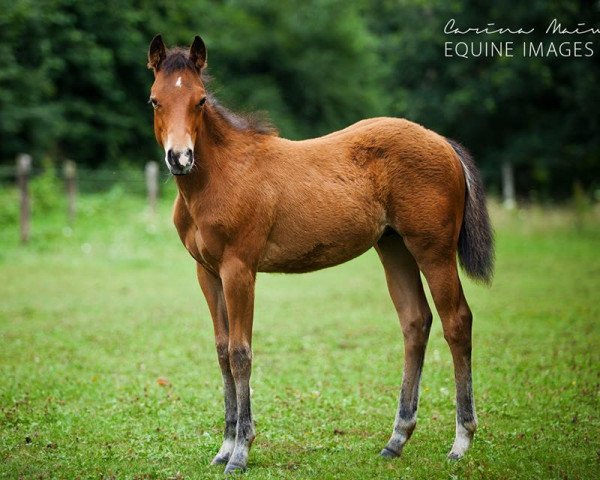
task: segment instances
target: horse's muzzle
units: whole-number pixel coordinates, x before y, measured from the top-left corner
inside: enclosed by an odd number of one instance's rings
[[[184,175],[190,172],[194,163],[194,157],[192,149],[188,148],[182,151],[178,151],[170,148],[167,152],[165,160],[170,171],[174,175]]]

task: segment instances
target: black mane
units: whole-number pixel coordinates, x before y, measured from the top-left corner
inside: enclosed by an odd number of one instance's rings
[[[258,112],[247,114],[241,114],[233,112],[222,105],[218,101],[211,93],[207,94],[208,103],[219,116],[223,120],[236,130],[266,135],[277,135],[277,130],[271,123],[266,115],[262,112]],[[195,66],[189,58],[189,51],[183,48],[177,47],[168,51],[166,57],[160,65],[160,70],[165,72],[168,75],[178,71],[189,70],[196,72]],[[210,82],[210,78],[203,69],[201,73],[201,79],[204,85]]]

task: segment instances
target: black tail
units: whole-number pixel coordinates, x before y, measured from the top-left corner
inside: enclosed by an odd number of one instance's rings
[[[468,275],[474,279],[489,285],[492,280],[494,268],[494,238],[485,201],[485,192],[480,174],[473,160],[468,151],[455,141],[448,139],[448,141],[457,153],[462,165],[467,185],[464,216],[458,242],[458,254],[460,264]]]

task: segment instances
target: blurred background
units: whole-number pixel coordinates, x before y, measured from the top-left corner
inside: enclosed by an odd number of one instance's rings
[[[599,456],[600,274],[600,34],[543,35],[553,18],[569,29],[580,23],[600,28],[600,2],[564,0],[314,0],[299,2],[255,0],[101,0],[0,0],[0,405],[0,478],[223,478],[206,467],[219,447],[222,430],[221,386],[210,317],[196,282],[194,262],[181,244],[170,217],[176,188],[153,136],[152,108],[147,103],[153,75],[146,67],[148,44],[159,31],[168,46],[189,45],[197,33],[206,41],[212,93],[234,111],[267,111],[282,136],[298,139],[324,134],[369,116],[402,116],[458,141],[471,150],[484,176],[496,239],[496,274],[492,289],[481,288],[463,277],[463,285],[476,319],[474,348],[475,386],[480,424],[472,454],[458,463],[444,461],[454,422],[452,361],[438,321],[434,320],[423,381],[418,432],[402,460],[390,463],[374,458],[389,435],[401,376],[402,342],[379,260],[373,250],[343,266],[299,276],[260,275],[257,288],[253,380],[259,435],[251,462],[252,478],[597,478]],[[530,29],[529,43],[591,42],[594,56],[580,57],[523,57],[518,50],[523,35],[444,35],[444,25],[454,17],[459,28],[496,26]],[[445,58],[444,42],[515,41],[514,57]]]
[[[118,181],[143,191],[144,177],[126,172],[141,172],[146,161],[162,159],[153,137],[151,108],[146,104],[153,75],[146,68],[147,46],[158,31],[169,46],[190,44],[195,34],[200,34],[208,45],[209,73],[215,78],[210,87],[221,101],[234,110],[267,112],[284,137],[298,139],[321,135],[369,116],[401,116],[422,124],[469,147],[482,169],[490,192],[501,194],[502,172],[513,177],[518,199],[542,201],[565,200],[580,190],[593,199],[600,176],[600,92],[598,88],[600,51],[588,58],[504,58],[445,58],[444,41],[483,41],[482,36],[450,36],[442,33],[447,20],[456,17],[458,27],[481,26],[493,21],[497,26],[537,28],[528,41],[592,41],[598,51],[600,35],[548,36],[542,35],[552,18],[558,18],[564,26],[597,25],[600,18],[600,2],[534,0],[530,2],[455,0],[318,0],[303,2],[181,0],[170,2],[128,0],[93,2],[70,0],[0,0],[0,182],[4,185],[15,183],[15,159],[21,152],[32,156],[34,175],[53,167],[60,176],[64,159],[74,160],[79,168],[78,187],[84,192],[111,188]],[[485,35],[485,41],[512,40],[517,44],[524,38],[514,35]]]

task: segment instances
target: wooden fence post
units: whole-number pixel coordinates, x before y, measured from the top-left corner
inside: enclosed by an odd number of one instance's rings
[[[506,209],[514,209],[516,205],[515,194],[514,177],[512,164],[508,161],[504,161],[502,165],[502,184],[503,204]]]
[[[151,214],[154,215],[156,214],[157,203],[158,189],[158,164],[153,161],[147,163],[145,169],[147,190],[148,194],[148,198]]]
[[[17,172],[18,186],[20,193],[20,237],[21,243],[25,244],[29,241],[30,233],[30,213],[31,213],[29,192],[28,185],[29,175],[31,171],[32,157],[27,154],[20,154],[17,158]]]
[[[76,178],[76,165],[74,161],[70,160],[66,160],[63,166],[63,170],[67,195],[68,207],[68,224],[72,227],[75,219],[76,211],[76,195],[77,191]]]

